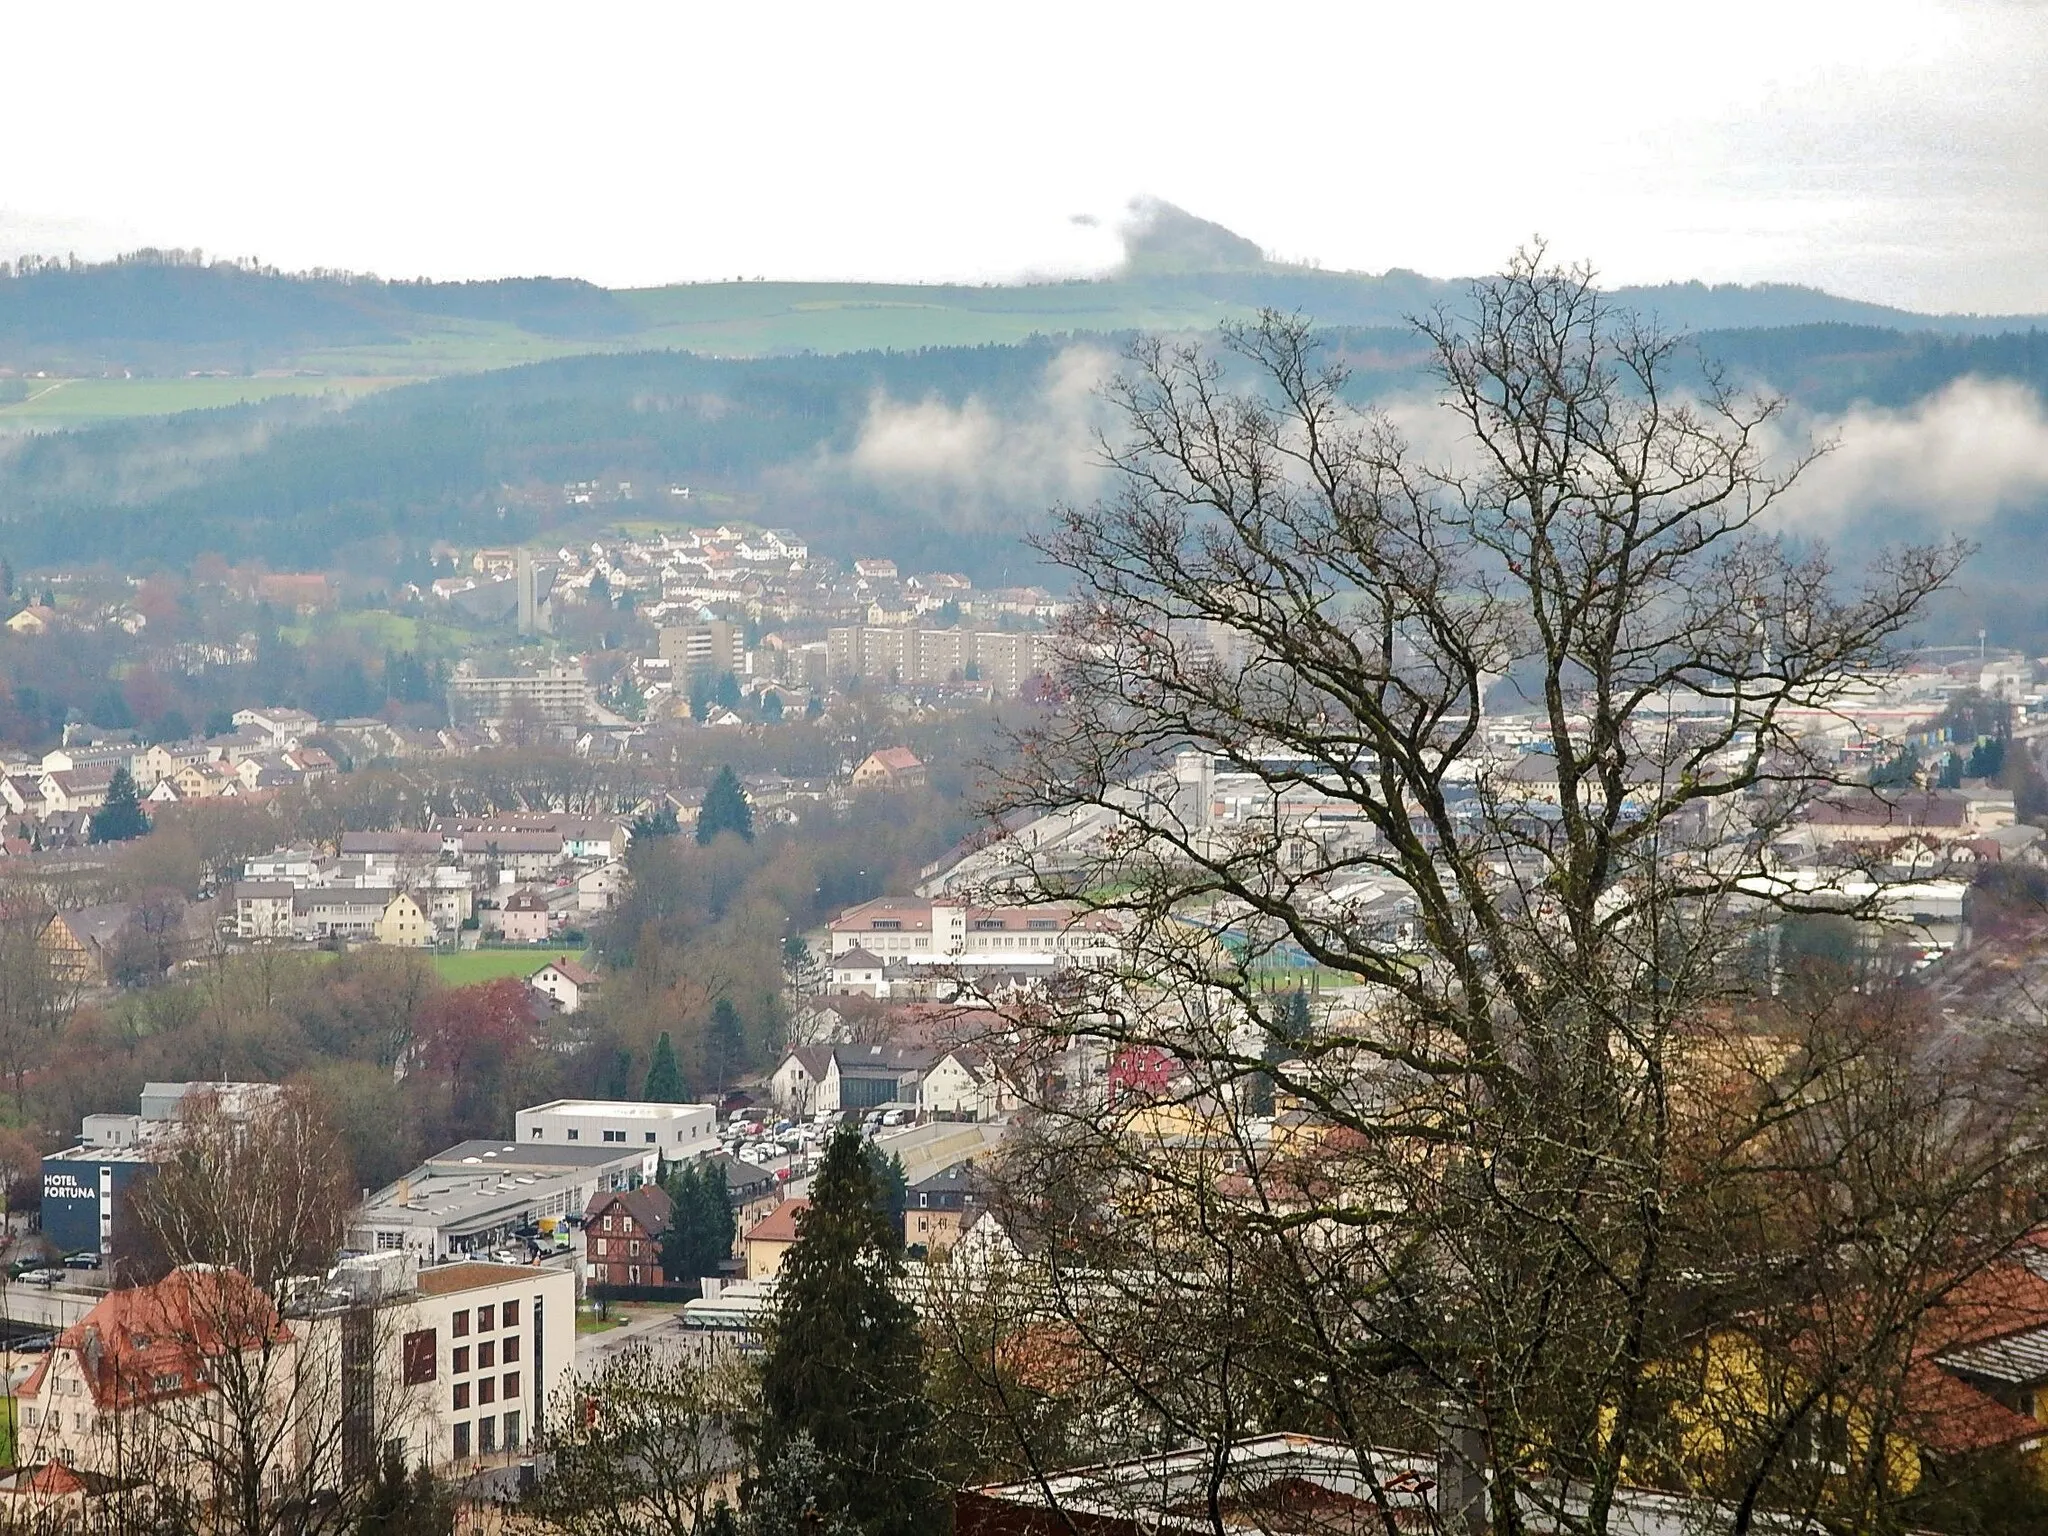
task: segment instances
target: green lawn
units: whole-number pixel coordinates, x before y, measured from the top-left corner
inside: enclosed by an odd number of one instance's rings
[[[52,427],[134,416],[159,415],[245,403],[283,396],[318,396],[333,394],[351,397],[411,380],[400,377],[327,376],[313,377],[188,377],[117,379],[98,378],[27,380],[31,392],[26,399],[0,406],[0,428],[13,423]]]
[[[525,977],[568,952],[565,948],[536,947],[531,948],[487,949],[453,953],[438,953],[433,956],[433,965],[442,980],[451,985],[467,985],[508,976]]]

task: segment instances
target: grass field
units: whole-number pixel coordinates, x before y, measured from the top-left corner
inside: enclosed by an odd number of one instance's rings
[[[441,980],[451,985],[463,986],[506,977],[523,977],[531,974],[552,959],[561,957],[567,950],[534,947],[511,949],[482,949],[464,952],[434,954],[432,963]]]
[[[58,427],[126,417],[171,414],[288,396],[354,396],[413,380],[401,377],[331,376],[316,377],[251,377],[150,378],[122,379],[95,378],[31,380],[28,398],[0,406],[0,431],[11,425]]]

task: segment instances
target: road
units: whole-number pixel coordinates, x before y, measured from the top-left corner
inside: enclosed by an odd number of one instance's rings
[[[609,1357],[634,1344],[646,1344],[664,1353],[678,1349],[683,1341],[683,1334],[678,1322],[680,1308],[677,1304],[613,1303],[629,1317],[624,1326],[601,1331],[577,1334],[575,1364],[579,1373],[594,1370]]]

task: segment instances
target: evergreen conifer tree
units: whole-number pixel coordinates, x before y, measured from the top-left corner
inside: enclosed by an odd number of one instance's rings
[[[747,842],[752,842],[754,834],[751,809],[737,775],[729,764],[721,767],[708,788],[701,806],[696,831],[696,841],[701,845],[708,845],[722,832],[734,832]]]
[[[643,1101],[659,1103],[681,1103],[687,1100],[687,1088],[680,1069],[669,1032],[663,1030],[656,1044],[645,1081],[642,1096]]]
[[[763,1376],[762,1464],[773,1467],[808,1437],[822,1464],[814,1475],[818,1513],[847,1517],[867,1536],[920,1536],[943,1527],[944,1513],[925,1451],[932,1413],[923,1394],[920,1338],[913,1309],[893,1288],[902,1275],[901,1228],[888,1218],[877,1168],[857,1130],[848,1124],[832,1138],[782,1268]]]
[[[90,835],[92,842],[101,843],[129,840],[143,836],[149,831],[149,821],[142,808],[136,784],[126,766],[116,768],[110,780],[105,803],[91,816]]]
[[[707,1052],[714,1077],[711,1087],[721,1091],[744,1065],[746,1049],[744,1032],[736,1006],[729,998],[719,998],[714,1004],[708,1032]]]
[[[672,1170],[665,1183],[673,1208],[670,1226],[662,1241],[662,1266],[672,1284],[717,1274],[721,1263],[730,1255],[737,1233],[723,1164],[709,1157],[690,1160]]]

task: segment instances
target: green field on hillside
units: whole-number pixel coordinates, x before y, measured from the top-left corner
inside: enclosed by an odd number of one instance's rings
[[[560,958],[567,952],[571,958],[580,958],[573,946],[550,948],[537,946],[529,948],[487,949],[453,953],[438,953],[433,956],[433,964],[439,978],[449,985],[462,986],[509,977],[527,977],[551,960]]]
[[[47,428],[86,424],[124,417],[161,415],[261,401],[286,396],[313,397],[332,395],[349,398],[413,380],[399,376],[332,375],[315,377],[287,376],[132,378],[92,378],[28,380],[29,397],[0,407],[0,432],[11,426]]]

